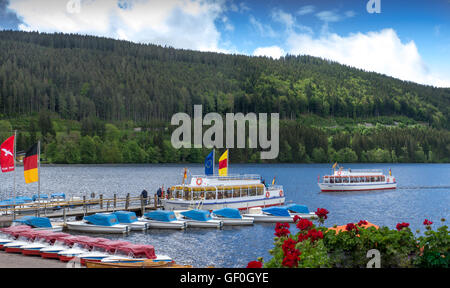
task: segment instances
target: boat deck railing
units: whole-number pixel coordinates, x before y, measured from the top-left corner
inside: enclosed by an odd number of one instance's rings
[[[239,175],[241,174],[237,174],[233,175],[224,176],[214,175],[194,175],[191,177],[196,178],[203,178],[221,180],[261,180],[261,176],[256,174],[245,174]]]

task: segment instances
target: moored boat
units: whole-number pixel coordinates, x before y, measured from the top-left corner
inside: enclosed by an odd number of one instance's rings
[[[159,210],[154,210],[156,211],[151,211],[144,214],[140,221],[144,221],[148,223],[149,228],[166,229],[186,229],[187,225],[186,221],[178,220],[174,212],[173,211]]]
[[[290,213],[289,208],[285,207],[271,207],[262,209],[260,208],[253,208],[248,211],[250,212],[242,215],[244,216],[253,218],[255,223],[260,222],[274,223],[278,222],[283,223],[290,223],[294,222],[294,218],[296,215],[302,218],[311,219],[316,218],[315,213]]]
[[[350,169],[344,170],[342,167],[337,170],[333,169],[333,175],[326,175],[322,177],[322,182],[317,183],[322,192],[335,192],[358,191],[385,190],[392,189],[396,189],[397,185],[396,178],[392,174],[390,169],[389,171],[389,175],[384,175],[382,170],[376,169]]]
[[[193,210],[175,211],[176,215],[178,211],[179,212],[180,218],[178,219],[182,219],[182,220],[187,222],[187,227],[200,228],[221,228],[223,225],[223,221],[221,220],[212,219],[212,218],[209,211],[194,209]]]
[[[254,220],[250,217],[243,217],[238,209],[228,208],[221,208],[223,209],[213,210],[212,213],[212,218],[214,219],[223,221],[223,225],[253,225]]]
[[[56,233],[52,231],[41,231],[36,237],[33,242],[27,245],[22,246],[22,254],[25,255],[34,255],[39,256],[41,253],[41,249],[51,246],[53,244],[52,240],[60,237],[64,237],[69,236],[69,234],[58,232]]]
[[[35,230],[50,230],[54,232],[61,232],[64,226],[60,225],[53,225],[50,220],[50,219],[46,217],[24,216],[22,218],[14,220],[12,226],[19,225],[27,225],[34,229]]]
[[[138,220],[137,216],[136,216],[135,212],[127,211],[117,211],[112,214],[116,215],[117,219],[118,219],[120,224],[123,224],[129,226],[131,230],[142,231],[144,231],[148,229],[148,224],[147,222]]]
[[[88,216],[85,216],[82,221],[72,221],[66,223],[68,230],[72,230],[76,231],[96,233],[120,233],[118,234],[128,233],[130,229],[128,225],[120,224],[117,218],[114,214],[110,213],[99,213]]]
[[[42,258],[51,259],[59,259],[59,257],[58,253],[62,251],[70,249],[78,238],[78,236],[71,235],[69,236],[61,237],[54,240],[54,241],[53,245],[40,249],[40,254]]]

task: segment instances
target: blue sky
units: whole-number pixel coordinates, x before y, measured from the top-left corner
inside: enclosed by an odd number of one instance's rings
[[[450,87],[450,0],[432,1],[407,0],[298,0],[294,1],[282,0],[249,1],[231,0],[43,0],[0,0],[0,29],[11,29],[31,31],[76,33],[102,36],[142,43],[151,43],[195,50],[262,56],[277,58],[286,54],[308,54],[333,60],[345,64],[415,82],[442,87]],[[368,13],[366,6],[369,1],[380,3],[381,13]]]

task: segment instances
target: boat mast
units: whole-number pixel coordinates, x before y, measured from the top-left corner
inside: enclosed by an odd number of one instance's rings
[[[14,153],[13,159],[14,165],[14,177],[13,200],[14,198],[13,203],[14,208],[13,213],[13,220],[17,219],[15,217],[16,210],[15,212],[16,204],[16,134],[17,130],[14,130],[14,149],[13,147]]]

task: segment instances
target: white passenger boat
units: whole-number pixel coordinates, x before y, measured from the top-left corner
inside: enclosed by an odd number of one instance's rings
[[[223,225],[227,226],[236,225],[253,225],[254,219],[250,217],[242,217],[239,210],[234,208],[224,208],[212,211],[212,218],[214,219],[223,221]]]
[[[223,224],[223,221],[219,220],[212,219],[209,211],[194,209],[192,210],[174,211],[174,213],[179,215],[177,218],[187,222],[187,227],[198,228],[222,228]]]
[[[120,224],[117,218],[114,214],[110,213],[98,213],[90,216],[85,216],[82,221],[78,221],[66,222],[67,229],[76,231],[96,233],[127,233],[131,230],[128,225]]]
[[[258,175],[231,175],[229,176],[191,176],[190,184],[184,185],[180,185],[171,187],[168,199],[163,199],[162,202],[165,210],[184,210],[201,207],[202,209],[211,210],[219,209],[227,207],[241,210],[245,210],[254,207],[268,207],[272,206],[283,205],[285,201],[285,197],[283,187],[278,185],[264,185],[262,178]]]
[[[357,191],[383,190],[390,189],[396,189],[397,185],[396,179],[389,170],[389,175],[384,175],[382,170],[352,169],[345,170],[341,167],[340,169],[334,170],[332,175],[326,175],[322,177],[322,182],[319,182],[318,184],[322,192],[334,192]]]
[[[145,213],[143,217],[138,220],[143,221],[148,223],[149,228],[164,229],[186,229],[187,225],[186,221],[182,220],[178,220],[174,212],[172,211],[160,210],[156,210]]]

